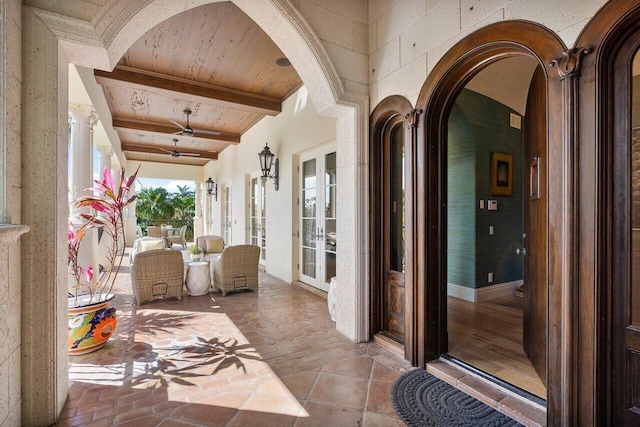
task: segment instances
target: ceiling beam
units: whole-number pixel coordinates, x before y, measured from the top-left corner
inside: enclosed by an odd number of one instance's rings
[[[107,86],[122,87],[132,89],[145,90],[167,96],[180,98],[212,105],[216,105],[267,115],[274,116],[281,112],[281,100],[265,96],[204,83],[172,76],[144,70],[119,65],[111,72],[94,69],[94,76],[99,84]]]
[[[176,125],[160,123],[113,117],[112,122],[113,128],[117,130],[129,130],[172,135],[179,130]],[[207,134],[198,133],[196,128],[195,134],[192,138],[222,141],[230,145],[236,145],[240,143],[240,134],[235,133],[223,132],[216,136]]]
[[[123,142],[122,141],[121,148],[123,152],[132,152],[152,154],[158,154],[168,156],[171,154],[161,149],[173,151],[175,147],[170,147],[147,145],[141,145]],[[183,149],[185,150],[178,149],[179,153],[181,151],[188,153],[200,154],[197,157],[185,156],[185,158],[218,160],[218,153],[191,149]]]

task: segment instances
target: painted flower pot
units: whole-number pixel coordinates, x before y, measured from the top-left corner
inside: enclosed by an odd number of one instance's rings
[[[115,330],[116,326],[116,309],[108,306],[115,295],[111,294],[103,301],[88,304],[88,296],[78,296],[78,305],[75,305],[75,298],[69,297],[68,318],[68,343],[70,355],[79,355],[89,353],[99,349],[104,346]]]

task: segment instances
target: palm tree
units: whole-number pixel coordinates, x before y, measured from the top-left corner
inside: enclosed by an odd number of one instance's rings
[[[143,186],[139,192],[136,207],[136,216],[141,219],[149,221],[158,221],[169,220],[173,218],[175,213],[175,209],[173,205],[173,201],[171,196],[165,188],[159,187],[145,187]]]
[[[188,186],[177,186],[178,192],[172,194],[172,203],[175,210],[175,218],[184,220],[193,218],[195,214],[195,192],[191,190]]]

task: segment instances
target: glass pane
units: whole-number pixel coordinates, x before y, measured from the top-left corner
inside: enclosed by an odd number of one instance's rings
[[[330,218],[336,218],[336,194],[337,188],[334,184],[333,186],[326,187],[325,192],[325,217]]]
[[[326,167],[325,180],[326,185],[336,184],[336,154],[335,152],[325,156]]]
[[[336,252],[336,220],[325,220],[325,251],[331,251]]]
[[[334,253],[327,253],[326,256],[326,267],[325,282],[329,283],[331,279],[331,278],[336,276],[336,254]]]
[[[389,210],[390,226],[390,268],[395,271],[404,272],[405,266],[404,217],[405,219],[404,204],[404,161],[403,126],[400,124],[394,128],[391,135],[390,148],[390,170],[389,175],[390,201],[388,206]]]
[[[303,163],[303,189],[312,188],[316,188],[316,160],[312,159]]]
[[[254,198],[257,196],[258,192],[257,190],[258,186],[258,180],[257,178],[253,178],[251,181],[251,197]]]
[[[258,239],[256,237],[252,237],[251,240],[251,244],[257,246],[258,244]]]
[[[303,217],[316,217],[316,192],[315,188],[310,190],[304,190],[303,193],[304,206],[303,207]]]
[[[251,231],[251,235],[253,236],[257,236],[258,234],[258,226],[257,217],[256,219],[255,217],[251,219],[251,227],[252,225]]]
[[[303,225],[302,244],[303,246],[315,248],[316,246],[316,223],[315,219],[303,219]]]
[[[304,248],[302,255],[302,266],[303,274],[310,277],[315,278],[316,276],[316,250]]]

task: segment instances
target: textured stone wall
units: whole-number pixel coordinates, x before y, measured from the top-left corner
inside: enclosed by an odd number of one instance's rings
[[[20,162],[20,144],[21,124],[20,113],[21,91],[21,5],[19,0],[0,0],[0,95],[0,145],[4,144],[5,151],[0,149],[0,170],[2,174],[0,181],[0,222],[19,224],[21,219],[20,204],[21,191]],[[20,302],[21,298],[20,275],[20,241],[10,227],[1,227],[0,234],[0,320],[0,398],[0,425],[13,426],[21,426],[21,382],[20,378],[21,360],[21,336],[20,331],[21,319]]]
[[[444,54],[458,41],[478,29],[496,22],[521,19],[537,22],[556,32],[568,47],[572,46],[580,31],[606,0],[395,0],[370,0],[369,5],[369,76],[371,107],[377,105],[379,101],[392,94],[403,95],[414,103],[427,76]]]

